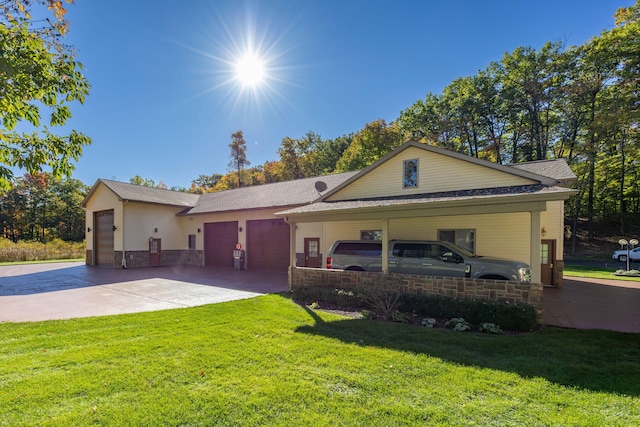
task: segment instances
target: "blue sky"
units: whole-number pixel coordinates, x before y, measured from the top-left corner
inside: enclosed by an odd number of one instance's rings
[[[457,77],[470,76],[519,46],[540,47],[549,40],[576,46],[612,27],[614,10],[633,4],[632,0],[506,0],[342,1],[334,0],[302,1],[169,1],[165,0],[120,2],[79,0],[69,8],[70,32],[67,41],[75,46],[92,88],[84,105],[73,105],[70,127],[89,135],[94,140],[77,163],[73,177],[91,185],[99,178],[127,181],[136,175],[172,186],[188,187],[200,174],[227,173],[232,132],[243,130],[247,145],[247,157],[253,166],[278,158],[277,151],[284,137],[300,138],[310,130],[328,139],[359,131],[367,123],[381,118],[393,122],[401,111],[430,92],[438,94]],[[265,77],[257,86],[243,86],[235,79],[234,64],[237,58],[250,49],[264,60]]]

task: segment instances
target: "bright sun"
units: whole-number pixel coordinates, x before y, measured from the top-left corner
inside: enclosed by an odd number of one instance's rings
[[[244,86],[250,86],[254,87],[259,85],[265,78],[265,68],[262,60],[256,54],[246,54],[239,59],[235,65],[236,79]]]

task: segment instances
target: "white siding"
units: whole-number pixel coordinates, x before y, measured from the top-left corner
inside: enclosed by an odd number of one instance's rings
[[[358,198],[403,195],[449,191],[455,190],[489,188],[531,184],[535,181],[444,155],[435,153],[414,147],[409,147],[332,196],[327,200],[346,200]],[[403,189],[403,170],[404,160],[418,159],[419,165],[418,188]]]

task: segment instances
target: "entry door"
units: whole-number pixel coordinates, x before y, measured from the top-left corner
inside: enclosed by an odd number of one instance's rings
[[[555,256],[555,240],[542,240],[541,243],[541,281],[543,285],[552,286],[554,285],[554,276],[553,271]]]
[[[149,266],[161,266],[161,239],[150,239],[149,244]]]
[[[320,245],[320,238],[305,238],[304,243],[305,267],[320,268],[322,264],[321,256],[319,251]]]

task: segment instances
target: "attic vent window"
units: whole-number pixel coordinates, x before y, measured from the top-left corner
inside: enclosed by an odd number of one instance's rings
[[[418,159],[413,159],[411,160],[405,160],[403,166],[403,188],[418,188]]]

